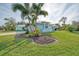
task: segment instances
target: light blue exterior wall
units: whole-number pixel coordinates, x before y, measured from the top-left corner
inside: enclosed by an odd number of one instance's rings
[[[55,31],[55,27],[51,25],[47,24],[40,23],[42,24],[37,24],[37,26],[40,30],[42,32],[54,32]],[[23,29],[24,25],[17,25],[16,27],[16,31],[25,31]],[[30,30],[30,29],[29,28],[29,30]]]
[[[55,31],[55,28],[53,26],[46,24],[40,24],[36,26],[40,29],[41,32],[51,32]],[[47,29],[46,27],[47,25]]]

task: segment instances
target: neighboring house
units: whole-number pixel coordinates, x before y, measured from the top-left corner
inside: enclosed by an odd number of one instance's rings
[[[45,22],[40,22],[42,23],[36,23],[38,28],[39,28],[41,32],[54,32],[56,29],[55,25]],[[16,27],[16,31],[21,31],[25,32],[26,31],[22,29],[26,26],[24,25],[17,25]],[[28,27],[26,28],[30,30],[28,31],[31,31],[30,27]],[[31,27],[33,29],[34,29],[32,25]]]

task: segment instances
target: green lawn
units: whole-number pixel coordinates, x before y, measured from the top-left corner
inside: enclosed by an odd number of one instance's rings
[[[10,55],[15,56],[25,56],[29,55],[33,56],[36,55],[40,55],[41,57],[41,55],[45,56],[43,55],[47,56],[47,55],[51,56],[55,56],[59,55],[63,56],[64,55],[68,56],[75,55],[79,55],[79,35],[77,34],[72,33],[64,31],[56,31],[58,32],[51,33],[49,34],[57,39],[57,41],[51,44],[45,45],[40,45],[30,41],[31,40],[26,39],[22,39],[18,42],[15,42],[15,40],[14,36],[1,36],[0,39],[0,55],[5,55],[8,56],[6,55],[12,56]]]
[[[79,31],[73,31],[73,33],[78,34],[79,34]]]

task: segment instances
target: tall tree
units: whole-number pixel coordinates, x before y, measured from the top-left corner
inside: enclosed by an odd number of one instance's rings
[[[6,19],[6,23],[4,25],[5,30],[8,31],[14,31],[16,28],[16,23],[14,18],[10,17],[11,18],[4,18],[5,21]]]
[[[63,23],[63,25],[66,23],[67,17],[63,17],[58,21],[61,22]]]
[[[62,17],[62,18],[58,21],[63,23],[62,24],[63,30],[65,30],[66,20],[67,22],[67,17]]]
[[[36,29],[36,22],[38,18],[39,15],[44,15],[44,16],[48,15],[47,11],[43,10],[42,9],[42,8],[44,4],[42,3],[36,3],[28,4],[30,3],[19,4],[17,3],[12,5],[12,9],[15,13],[18,9],[21,13],[21,18],[25,20],[28,19],[30,25],[32,24]],[[31,28],[32,27],[30,27],[30,28]]]

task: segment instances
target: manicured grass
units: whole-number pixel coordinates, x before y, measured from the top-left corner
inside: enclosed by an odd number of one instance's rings
[[[13,44],[14,42],[13,43],[14,37],[15,36],[10,36],[12,35],[8,36],[0,36],[0,50],[1,50]]]
[[[70,33],[72,32],[62,31],[56,31],[58,32],[49,33],[51,36],[56,38],[57,40],[57,41],[51,44],[45,45],[36,44],[36,43],[30,41],[30,39],[27,39],[27,38],[20,41],[16,43],[12,40],[16,40],[14,38],[14,36],[8,36],[0,37],[0,43],[3,42],[7,44],[9,46],[4,49],[1,49],[0,54],[1,55],[17,56],[25,56],[32,55],[30,56],[38,55],[42,56],[41,55],[45,56],[50,55],[48,56],[53,56],[62,55],[60,56],[64,55],[68,56],[75,55],[79,55],[79,35],[78,34]],[[2,46],[5,46],[5,44],[2,44]]]
[[[73,31],[73,33],[78,34],[79,34],[79,31]]]

